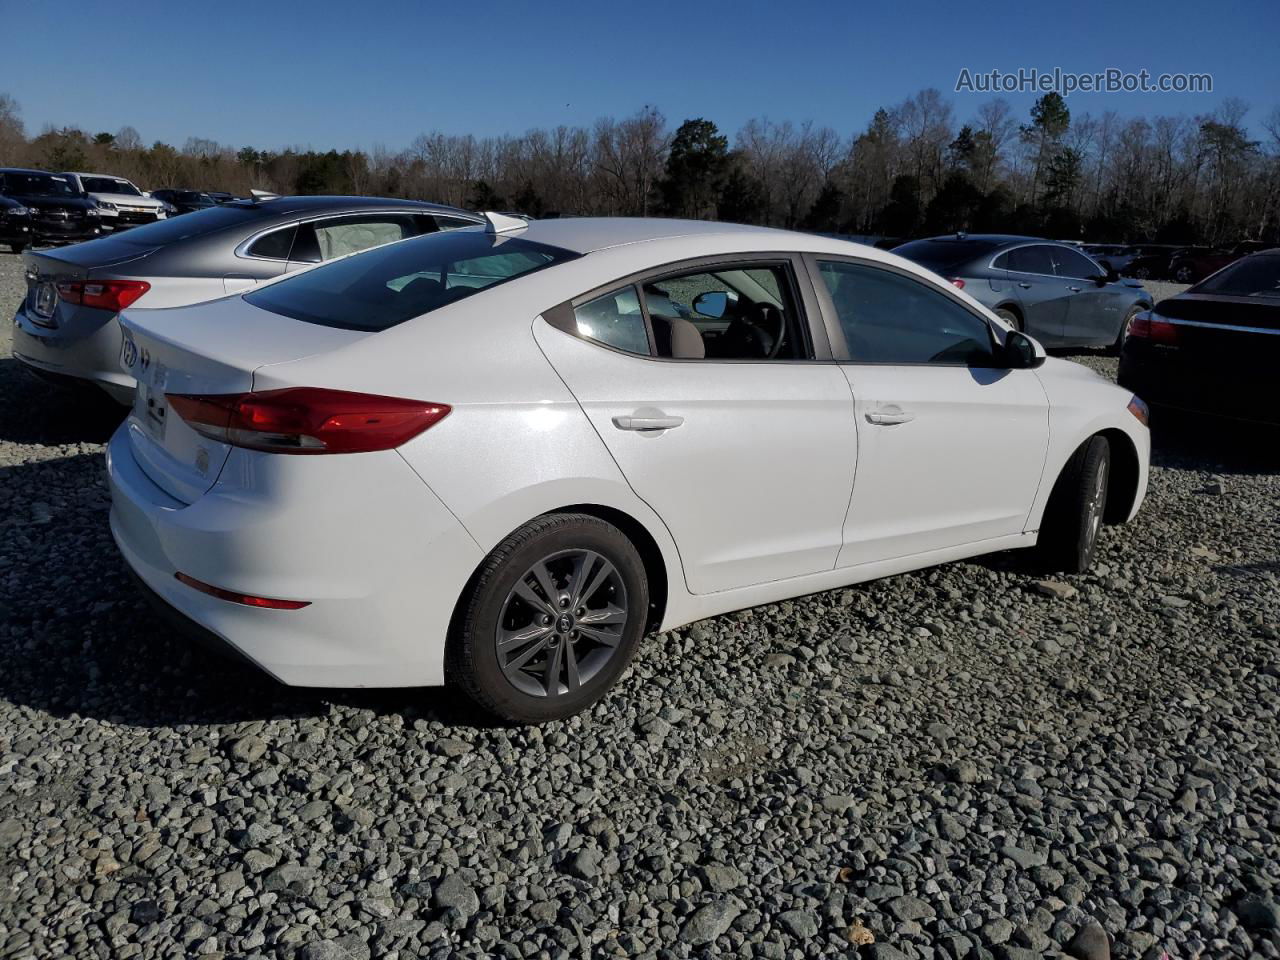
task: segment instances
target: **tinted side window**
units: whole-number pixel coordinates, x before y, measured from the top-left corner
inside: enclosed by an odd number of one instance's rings
[[[1008,252],[1009,264],[1007,269],[1020,272],[1053,276],[1055,272],[1050,248],[1042,245],[1020,247]]]
[[[645,355],[650,353],[648,334],[638,295],[635,286],[628,286],[622,290],[605,294],[575,308],[574,317],[578,333],[582,336],[627,352]]]
[[[993,268],[1000,269],[1012,269],[1011,265],[1011,252],[1006,252],[1001,254],[992,261]]]
[[[1061,248],[1052,248],[1057,267],[1058,275],[1066,278],[1083,279],[1089,279],[1103,273],[1088,258],[1072,250]]]
[[[475,221],[442,215],[434,215],[433,219],[440,230],[446,230],[477,225]]]
[[[321,262],[414,236],[420,233],[411,216],[403,215],[376,214],[370,215],[329,218],[301,225],[290,259],[296,262]]]
[[[966,364],[972,366],[987,366],[993,358],[993,337],[987,324],[949,297],[919,281],[881,268],[842,262],[820,262],[820,274],[830,294],[853,362],[894,364]]]
[[[256,240],[245,252],[249,255],[255,257],[284,260],[288,259],[297,228],[295,224],[285,228],[268,233]]]

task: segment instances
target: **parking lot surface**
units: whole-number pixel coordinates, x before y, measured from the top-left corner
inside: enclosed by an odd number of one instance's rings
[[[7,312],[0,361],[0,957],[466,957],[697,956],[1036,957],[1064,946],[1095,921],[1115,940],[1115,957],[1280,957],[1280,444],[1274,435],[1204,423],[1158,424],[1149,497],[1135,523],[1106,531],[1091,574],[1048,577],[1014,554],[958,564],[725,616],[647,639],[620,686],[584,717],[534,730],[491,727],[445,691],[320,692],[290,689],[197,650],[167,630],[135,595],[109,535],[102,446],[122,414],[104,397],[61,393],[27,375],[10,356]],[[20,258],[0,254],[0,307],[9,312],[22,294]],[[1109,376],[1115,361],[1098,353],[1076,358]]]

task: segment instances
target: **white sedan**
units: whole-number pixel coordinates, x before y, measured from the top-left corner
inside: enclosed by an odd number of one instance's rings
[[[121,364],[140,383],[133,411],[108,446],[112,532],[126,560],[152,595],[286,684],[347,687],[457,684],[486,709],[513,722],[564,718],[601,698],[626,666],[642,636],[720,613],[995,551],[1036,546],[1057,568],[1078,572],[1090,564],[1101,525],[1132,519],[1145,496],[1150,448],[1144,404],[1081,366],[1053,358],[958,289],[902,258],[861,245],[777,230],[678,220],[564,219],[529,223],[489,213],[486,225],[423,236],[336,261],[240,295],[190,307],[124,313]]]

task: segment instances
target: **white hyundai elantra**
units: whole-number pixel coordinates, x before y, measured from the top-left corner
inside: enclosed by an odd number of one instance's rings
[[[153,595],[284,683],[313,686],[458,685],[485,708],[510,721],[538,722],[574,714],[605,694],[647,633],[728,611],[1004,549],[1037,546],[1057,567],[1076,572],[1090,564],[1101,524],[1130,520],[1145,495],[1150,441],[1143,402],[1080,366],[1054,358],[947,282],[890,253],[823,237],[716,223],[609,218],[526,222],[487,214],[488,225],[428,235],[335,261],[245,294],[190,307],[126,312],[120,361],[139,384],[134,409],[108,446],[113,534],[127,562]]]

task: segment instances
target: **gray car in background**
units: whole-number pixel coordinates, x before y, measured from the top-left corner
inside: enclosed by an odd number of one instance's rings
[[[435,231],[477,224],[482,218],[464,210],[427,203],[380,198],[297,196],[237,201],[69,247],[25,252],[27,292],[14,317],[13,355],[34,371],[61,382],[96,384],[122,403],[131,403],[135,382],[119,366],[121,339],[116,317],[125,307],[159,308],[187,305],[235,294],[294,270],[368,248]]]
[[[1119,347],[1130,316],[1153,305],[1151,295],[1136,281],[1123,280],[1071,245],[1031,237],[989,234],[960,234],[910,241],[892,251],[934,271],[997,313],[1007,322],[1050,347],[1083,346]]]

